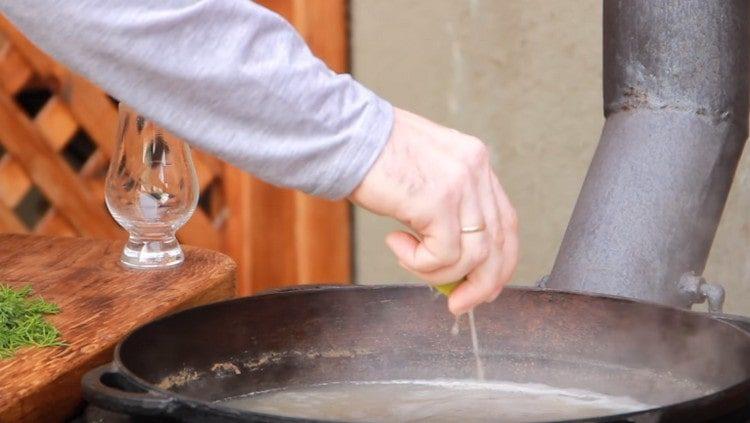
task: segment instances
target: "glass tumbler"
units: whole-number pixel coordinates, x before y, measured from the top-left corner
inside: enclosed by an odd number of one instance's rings
[[[107,173],[105,196],[107,207],[117,223],[130,234],[122,254],[121,261],[127,267],[143,269],[175,267],[184,261],[184,255],[174,233],[192,216],[197,204],[199,192],[198,182],[188,145],[169,134],[152,121],[138,114],[134,109],[122,103],[119,107],[119,125],[116,142],[116,148]]]

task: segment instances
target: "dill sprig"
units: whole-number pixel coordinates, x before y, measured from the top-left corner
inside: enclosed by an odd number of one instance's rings
[[[64,345],[60,338],[60,333],[55,327],[45,320],[44,315],[55,314],[59,312],[59,307],[40,298],[32,298],[33,291],[30,286],[14,289],[9,286],[0,284],[0,360],[12,357],[18,349],[28,346],[46,347]]]

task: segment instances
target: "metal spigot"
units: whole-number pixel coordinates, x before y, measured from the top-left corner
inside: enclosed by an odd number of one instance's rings
[[[697,275],[693,271],[682,274],[678,283],[679,291],[684,297],[688,305],[701,303],[708,301],[708,308],[710,313],[721,313],[725,297],[725,289],[720,285],[707,282],[704,277]]]

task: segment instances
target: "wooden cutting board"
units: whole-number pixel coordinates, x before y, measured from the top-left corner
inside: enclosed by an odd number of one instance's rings
[[[185,248],[186,262],[172,270],[148,271],[127,270],[118,264],[123,242],[76,238],[55,238],[19,235],[0,235],[0,282],[16,287],[31,285],[35,293],[61,306],[61,313],[48,319],[61,331],[66,347],[24,349],[12,359],[0,360],[0,422],[31,421],[60,421],[73,415],[81,400],[80,378],[88,370],[111,360],[114,346],[133,328],[171,312],[189,307],[232,297],[234,293],[235,265],[231,259],[217,252],[194,248]]]

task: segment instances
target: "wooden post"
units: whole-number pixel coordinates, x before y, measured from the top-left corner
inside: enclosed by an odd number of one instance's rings
[[[246,231],[242,236],[250,240],[250,246],[234,241],[234,249],[229,250],[229,254],[242,265],[243,259],[252,263],[250,272],[238,274],[238,290],[240,295],[294,283],[348,283],[351,279],[351,240],[349,206],[345,201],[332,202],[312,197],[302,193],[270,186],[250,177],[237,175],[233,178],[251,192],[243,201],[248,201],[236,209],[242,213],[231,218],[241,220],[226,226]],[[348,70],[348,54],[346,0],[264,0],[259,3],[279,13],[292,23],[308,43],[312,51],[338,73]],[[226,238],[239,235],[234,233]]]

